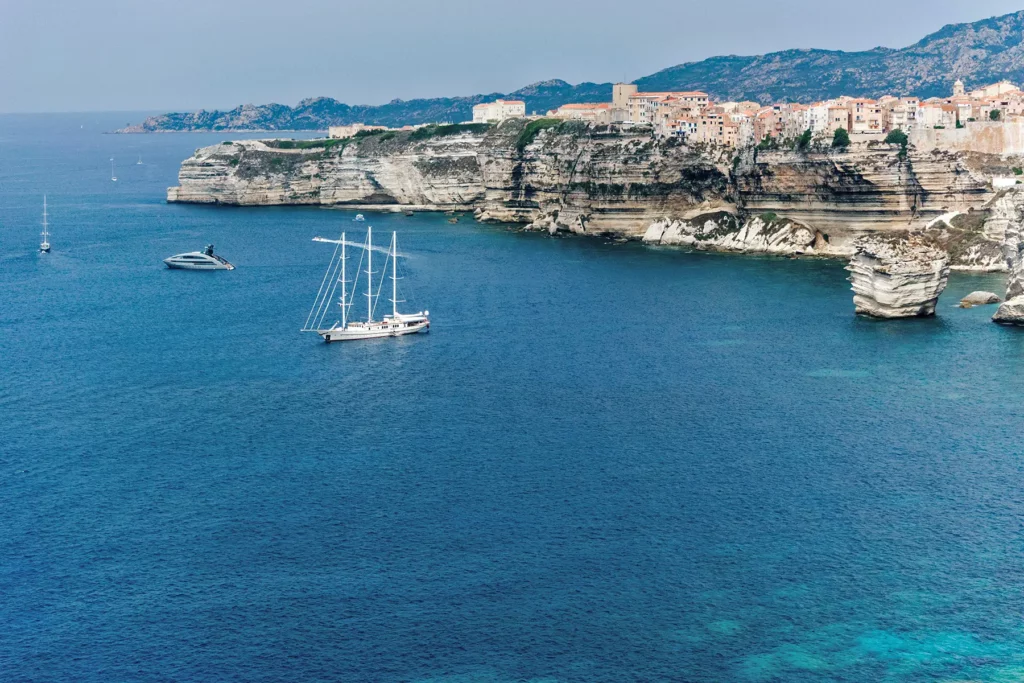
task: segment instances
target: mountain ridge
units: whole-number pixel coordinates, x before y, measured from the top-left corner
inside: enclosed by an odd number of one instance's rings
[[[844,51],[813,48],[794,48],[756,56],[723,55],[669,67],[634,81],[643,91],[704,90],[715,100],[754,100],[764,103],[784,101],[815,101],[843,95],[875,97],[885,94],[931,97],[948,94],[957,77],[972,87],[1004,79],[1024,83],[1024,10],[975,22],[946,25],[906,48],[877,47],[862,51]],[[119,132],[287,130],[322,130],[329,126],[358,122],[391,126],[471,119],[473,105],[500,97],[525,100],[527,111],[542,113],[561,104],[611,100],[612,83],[587,83],[573,84],[557,79],[536,82],[511,93],[494,93],[445,98],[397,99],[383,105],[349,105],[328,97],[307,98],[294,107],[279,104],[243,105],[229,111],[205,111],[162,114]]]

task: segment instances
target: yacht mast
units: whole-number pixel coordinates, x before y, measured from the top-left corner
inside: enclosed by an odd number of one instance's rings
[[[397,233],[393,231],[392,252],[391,256],[392,260],[392,270],[393,292],[392,300],[393,306],[393,318],[397,319],[397,264]]]
[[[341,276],[342,294],[341,298],[342,320],[342,328],[347,327],[347,304],[346,281],[346,268],[345,263],[346,259],[345,244],[345,234],[343,231],[341,238]]]
[[[46,195],[44,194],[43,221],[42,241],[45,245],[48,241],[48,233],[47,210],[47,206]]]
[[[372,321],[373,302],[372,289],[372,227],[368,227],[367,238],[367,248],[366,252],[367,256],[367,295],[368,313],[367,322]]]

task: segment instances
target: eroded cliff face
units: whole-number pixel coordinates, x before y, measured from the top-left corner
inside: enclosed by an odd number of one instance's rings
[[[450,127],[438,131],[387,133],[346,141],[247,141],[205,147],[182,163],[178,187],[168,189],[168,201],[255,205],[304,204],[474,210],[479,220],[525,223],[536,229],[643,239],[648,243],[712,249],[792,254],[852,255],[856,238],[867,233],[898,233],[921,229],[938,216],[983,205],[995,197],[989,185],[991,159],[980,165],[971,155],[936,152],[902,155],[897,147],[881,144],[857,146],[846,152],[747,151],[741,154],[719,148],[692,148],[671,140],[656,140],[644,129],[625,131],[568,122],[548,128],[510,120],[483,133]],[[963,228],[944,222],[940,225],[956,248],[951,250],[954,267],[979,268],[1001,263],[998,238],[984,235],[999,229],[975,221]]]
[[[937,248],[926,238],[917,235],[906,239],[896,236],[863,236],[856,241],[854,254],[847,267],[854,294],[855,312],[860,315],[888,319],[934,315],[937,302],[947,283],[950,270],[948,254],[942,248]]]
[[[312,204],[317,205],[407,205],[441,209],[473,206],[484,197],[484,188],[477,158],[482,135],[463,134],[411,142],[370,138],[324,146],[280,148],[280,141],[242,141],[203,148],[181,164],[178,187],[168,189],[168,201],[244,205]]]

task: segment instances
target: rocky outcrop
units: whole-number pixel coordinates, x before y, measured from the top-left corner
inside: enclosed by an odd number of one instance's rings
[[[993,235],[1001,237],[1001,251],[1008,273],[1006,297],[1007,301],[1024,294],[1024,189],[1012,188],[1002,191],[992,202],[992,215],[989,221],[992,226]]]
[[[1001,303],[1003,300],[997,295],[991,292],[979,291],[974,291],[963,298],[960,303],[960,308],[971,308],[977,306],[987,305]]]
[[[608,235],[693,248],[785,254],[852,255],[857,237],[876,232],[905,234],[942,215],[959,213],[972,216],[968,226],[942,221],[933,236],[952,254],[952,266],[973,269],[1004,268],[1000,242],[983,236],[987,229],[968,210],[995,197],[988,183],[990,170],[969,154],[901,154],[899,147],[874,143],[856,144],[848,151],[734,151],[716,147],[687,146],[674,139],[660,140],[643,128],[624,129],[573,122],[513,120],[485,131],[478,126],[459,125],[374,134],[349,140],[279,141],[245,141],[205,147],[181,164],[178,187],[168,189],[168,201],[250,205],[305,204],[370,208],[472,209],[479,220],[528,224],[533,229],[594,235]]]
[[[802,154],[791,151],[758,152],[751,161],[740,164],[735,175],[736,188],[745,210],[752,214],[770,212],[815,227],[828,235],[833,249],[852,253],[854,240],[861,234],[883,230],[904,231],[924,225],[928,220],[954,209],[963,209],[982,203],[991,196],[984,177],[972,170],[963,155],[937,154],[918,155],[912,152],[903,159],[894,145],[865,143],[841,154],[833,151]]]
[[[203,148],[181,164],[178,187],[168,189],[168,202],[213,203],[240,205],[377,205],[420,206],[441,209],[469,207],[483,198],[485,190],[476,157],[482,134],[463,133],[426,139],[412,144],[395,144],[394,140],[371,136],[364,140],[342,141],[320,141],[324,146],[279,147],[281,141],[242,141]]]
[[[681,245],[701,250],[730,251],[784,255],[830,254],[829,244],[821,233],[798,222],[769,215],[750,218],[741,218],[732,213],[722,212],[702,214],[686,219],[657,221],[649,226],[643,237],[644,243],[662,245]]]
[[[1006,265],[1003,253],[1003,238],[999,228],[998,212],[989,205],[977,209],[971,208],[964,212],[951,212],[929,223],[924,233],[937,245],[949,254],[952,270],[991,271],[1006,271]]]
[[[933,315],[940,295],[946,286],[949,273],[948,255],[919,236],[912,236],[906,239],[880,236],[865,236],[855,243],[855,253],[848,266],[857,314],[880,318],[901,318]]]
[[[986,227],[991,226],[991,237],[1002,237],[1001,247],[1008,273],[1007,281],[1006,300],[1001,303],[993,317],[993,322],[1010,325],[1024,325],[1024,191],[1017,186],[1003,191],[991,202],[991,212]]]
[[[993,321],[1000,324],[1021,326],[1024,325],[1024,295],[1009,299],[1001,304],[993,316]]]

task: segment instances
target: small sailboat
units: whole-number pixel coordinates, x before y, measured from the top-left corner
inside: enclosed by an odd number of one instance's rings
[[[48,222],[46,197],[44,194],[43,213],[41,240],[39,251],[42,253],[50,253],[51,247],[49,240]]]
[[[117,180],[114,169],[114,158],[110,158],[111,166],[111,181],[116,182]]]
[[[143,163],[141,155],[139,155],[138,160],[136,165],[143,165]]]
[[[365,243],[348,242],[343,231],[340,241],[315,236],[314,241],[332,243],[337,245],[303,330],[317,332],[327,343],[342,341],[401,336],[430,331],[429,310],[411,314],[398,313],[397,270],[397,234],[393,233],[380,283],[375,294],[373,285],[372,254],[374,250],[382,250],[372,245],[372,228],[368,228]],[[363,251],[357,271],[365,259],[367,314],[365,321],[351,321],[350,316],[351,300],[355,295],[355,288],[348,294],[346,275],[347,246],[360,247]],[[383,316],[381,320],[374,320],[374,310],[387,270],[389,260],[391,268],[392,294],[392,314]],[[341,319],[329,327],[323,326],[339,284],[342,291],[337,303],[341,310]]]

